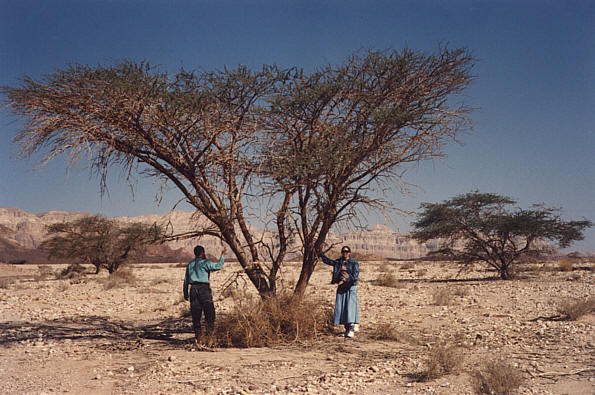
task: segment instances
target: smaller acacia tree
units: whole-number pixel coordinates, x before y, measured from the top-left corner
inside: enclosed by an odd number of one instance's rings
[[[101,268],[105,268],[111,273],[115,272],[125,263],[130,261],[134,255],[140,252],[140,248],[145,245],[158,243],[163,241],[165,232],[162,228],[156,224],[151,225],[140,223],[134,223],[126,225],[119,225],[115,220],[97,216],[89,216],[70,222],[50,224],[47,228],[48,234],[53,235],[42,243],[40,247],[47,252],[50,257],[61,259],[75,259],[95,266],[97,274]]]
[[[583,230],[593,225],[589,220],[575,221],[563,221],[559,214],[559,209],[545,207],[541,205],[534,205],[532,209],[511,208],[517,202],[508,197],[476,191],[454,197],[441,203],[421,203],[421,210],[416,221],[412,223],[414,229],[411,236],[421,243],[433,239],[443,239],[442,247],[432,253],[445,255],[449,258],[466,264],[478,261],[484,262],[498,271],[502,279],[509,279],[511,275],[510,268],[524,256],[547,252],[553,243],[563,248],[568,246],[574,241],[584,239]]]

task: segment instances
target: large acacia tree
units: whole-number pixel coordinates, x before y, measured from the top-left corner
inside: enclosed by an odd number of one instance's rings
[[[183,70],[171,76],[144,63],[126,62],[113,66],[73,65],[37,80],[25,76],[19,87],[2,87],[11,110],[28,121],[15,140],[22,156],[28,157],[37,151],[44,151],[46,161],[64,153],[74,161],[84,154],[104,184],[107,170],[117,166],[132,175],[138,172],[178,188],[183,198],[212,224],[185,236],[213,235],[225,241],[260,294],[265,295],[275,290],[277,273],[285,257],[290,240],[295,235],[300,236],[303,255],[302,273],[295,290],[302,294],[316,265],[316,260],[333,225],[353,218],[358,207],[366,206],[383,210],[392,207],[377,190],[400,185],[405,165],[442,156],[444,146],[469,127],[468,108],[452,100],[470,84],[473,60],[465,49],[440,49],[434,54],[426,55],[411,50],[378,52],[368,51],[349,57],[343,64],[326,66],[309,74],[297,69],[281,70],[271,65],[254,72],[243,66],[233,70],[189,72]],[[265,247],[261,231],[255,231],[247,207],[265,204],[274,228],[270,230],[276,240]],[[269,267],[261,263],[262,251],[268,251]]]
[[[413,222],[414,230],[411,236],[422,243],[432,239],[442,239],[442,247],[434,253],[443,254],[449,258],[465,264],[476,262],[483,262],[499,272],[501,279],[510,279],[512,266],[519,262],[522,257],[550,252],[552,242],[561,247],[567,247],[574,241],[583,239],[583,230],[594,225],[589,220],[574,221],[566,221],[561,218],[558,209],[536,205],[530,209],[515,208],[516,201],[506,196],[488,193],[481,193],[477,191],[457,196],[441,203],[422,203],[417,221]]]

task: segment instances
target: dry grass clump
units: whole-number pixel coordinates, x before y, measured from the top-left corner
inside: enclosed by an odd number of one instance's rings
[[[453,294],[450,288],[439,288],[433,293],[432,298],[432,304],[440,306],[444,306],[449,305],[452,303],[453,299]]]
[[[378,271],[382,273],[387,273],[392,271],[393,267],[390,263],[386,262],[384,262],[379,266]]]
[[[73,263],[68,266],[57,274],[56,275],[56,279],[72,279],[77,278],[84,274],[85,272],[85,268],[81,265],[78,263]]]
[[[320,335],[332,333],[331,316],[331,310],[319,301],[307,298],[298,299],[287,293],[263,299],[236,300],[234,311],[218,320],[215,344],[225,347],[262,347],[273,346],[298,340],[316,339]]]
[[[400,288],[404,287],[403,283],[402,283],[391,273],[382,273],[377,277],[376,282],[375,280],[376,285],[387,287]]]
[[[469,295],[469,290],[467,287],[459,286],[454,290],[453,295],[461,297],[465,297]]]
[[[38,265],[38,268],[39,274],[35,275],[34,278],[35,281],[42,281],[54,276],[54,273],[51,267],[46,265]]]
[[[560,303],[558,307],[558,312],[562,319],[569,320],[573,321],[585,315],[595,311],[595,297],[593,296],[584,299],[572,299],[566,300]]]
[[[401,265],[400,269],[403,270],[410,270],[415,268],[415,262],[411,262],[413,261],[409,262],[406,262]]]
[[[471,375],[474,389],[479,394],[504,395],[513,393],[523,382],[523,378],[520,372],[505,361],[501,359],[489,360],[483,363],[478,369],[473,371]]]
[[[560,271],[569,272],[573,270],[574,263],[573,260],[567,259],[563,259],[565,260],[558,261],[558,266]]]
[[[4,278],[0,278],[0,289],[7,289],[11,284],[15,283],[16,280],[13,278],[2,277]]]
[[[430,349],[425,361],[424,370],[419,374],[418,381],[428,381],[436,379],[448,374],[453,373],[461,366],[461,354],[455,346],[447,344],[438,344],[438,345]]]
[[[109,274],[109,276],[103,281],[104,289],[107,290],[114,288],[121,288],[127,286],[136,284],[136,277],[133,273],[129,268],[123,268]]]
[[[402,338],[401,334],[397,331],[396,327],[391,323],[381,323],[372,328],[369,332],[369,338],[376,340],[383,340],[398,341]]]

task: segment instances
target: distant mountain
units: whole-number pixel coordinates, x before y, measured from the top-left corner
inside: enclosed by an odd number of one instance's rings
[[[12,207],[0,207],[0,260],[6,261],[17,259],[19,249],[25,255],[43,260],[44,256],[37,248],[47,236],[46,229],[47,225],[58,222],[67,222],[92,214],[84,212],[51,211],[38,214],[31,213]],[[420,244],[404,235],[399,234],[385,226],[377,225],[368,231],[348,232],[340,234],[329,234],[328,243],[338,245],[348,245],[360,256],[367,256],[385,259],[410,259],[421,258],[438,246],[436,241]],[[199,239],[196,238],[169,242],[163,246],[149,246],[147,260],[152,261],[177,261],[191,260],[194,246],[200,243],[211,255],[218,255],[221,246],[217,237],[205,236]],[[192,213],[183,211],[172,211],[163,215],[150,214],[141,216],[115,218],[123,223],[141,222],[151,224],[156,223],[165,227],[174,234],[196,231],[209,225],[205,219]],[[253,229],[265,241],[274,240],[275,234],[263,230]],[[300,252],[299,245],[294,243],[289,258],[299,256]]]

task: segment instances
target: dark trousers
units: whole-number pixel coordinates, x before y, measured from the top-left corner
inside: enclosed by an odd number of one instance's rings
[[[196,338],[201,337],[201,319],[204,311],[204,314],[208,333],[213,332],[215,321],[215,312],[211,288],[208,283],[195,283],[191,285],[190,294],[190,304],[194,330]]]

